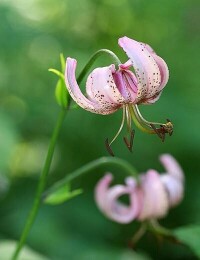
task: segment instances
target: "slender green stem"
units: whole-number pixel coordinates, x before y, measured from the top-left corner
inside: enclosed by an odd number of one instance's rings
[[[94,169],[104,165],[114,165],[118,166],[127,172],[128,175],[132,176],[137,179],[137,175],[136,171],[132,166],[131,164],[130,164],[126,161],[119,158],[114,157],[102,157],[100,158],[95,160],[85,165],[69,174],[64,178],[56,183],[50,188],[45,192],[44,196],[45,198],[52,193],[61,188],[71,181],[89,172],[90,171],[94,170]]]
[[[132,238],[130,242],[130,246],[133,247],[135,247],[136,243],[142,238],[145,233],[147,229],[147,226],[145,222],[143,222],[140,227],[136,232]]]
[[[66,113],[67,110],[62,109],[64,110],[61,110],[56,123],[50,143],[47,155],[42,173],[41,173],[35,197],[34,202],[26,222],[20,239],[15,252],[12,258],[13,260],[17,259],[18,255],[19,255],[20,251],[24,244],[37,214],[41,200],[41,195],[44,189],[46,182],[47,177],[50,167],[55,147],[61,127],[64,120]]]
[[[41,196],[44,189],[51,164],[56,144],[61,127],[65,117],[66,112],[68,109],[62,109],[58,117],[57,122],[54,129],[53,134],[51,138],[49,147],[47,155],[45,162],[44,167],[41,174],[38,185],[34,201],[23,230],[19,241],[15,251],[13,255],[12,260],[16,260],[17,259],[22,248],[26,240],[30,230],[32,226],[38,212],[41,200]],[[80,74],[77,80],[78,83],[80,83],[89,69],[92,65],[98,56],[99,57],[102,53],[106,53],[109,54],[113,58],[115,63],[120,64],[120,60],[118,58],[112,51],[104,49],[97,51],[90,59]],[[62,75],[58,75],[61,76],[62,78]]]
[[[153,219],[149,221],[148,224],[148,229],[152,232],[159,235],[166,237],[173,237],[173,233],[169,230],[160,225],[157,221],[158,220]]]
[[[172,242],[173,243],[181,245],[185,247],[187,247],[187,245],[183,242],[179,240],[173,232],[173,231],[170,230],[165,228],[166,227],[161,226],[156,219],[152,219],[148,221],[147,222],[147,229],[151,232],[156,235],[164,238]]]
[[[88,62],[83,69],[79,76],[78,81],[77,79],[78,83],[79,83],[84,77],[93,64],[96,59],[101,55],[105,53],[106,54],[110,55],[112,58],[115,64],[117,65],[121,64],[121,62],[117,56],[111,51],[107,49],[100,49],[91,56]]]

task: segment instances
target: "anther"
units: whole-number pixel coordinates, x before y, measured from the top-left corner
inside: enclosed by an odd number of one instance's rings
[[[110,155],[114,157],[115,156],[111,148],[109,143],[108,138],[105,140],[105,145],[107,150]]]
[[[131,130],[130,137],[130,141],[128,141],[128,140],[125,136],[123,139],[126,145],[130,152],[132,152],[133,143],[135,132],[134,130]]]
[[[164,142],[165,138],[165,135],[166,131],[164,126],[162,125],[159,126],[161,127],[157,130],[160,132],[162,142]]]
[[[130,141],[130,145],[132,151],[134,137],[135,135],[135,130],[131,130]]]
[[[156,128],[154,124],[150,124],[151,127],[158,136],[160,138],[161,138],[162,141],[163,139],[163,137],[160,132],[159,129]]]
[[[130,152],[131,151],[132,153],[132,150],[130,146],[130,144],[127,138],[125,137],[123,137],[123,139],[126,145]]]
[[[166,119],[167,121],[166,125],[165,123],[165,128],[167,132],[170,136],[173,134],[173,126],[172,122],[168,119]]]

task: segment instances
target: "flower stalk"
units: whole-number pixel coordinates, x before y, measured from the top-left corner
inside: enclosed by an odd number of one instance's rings
[[[112,165],[117,166],[124,170],[127,174],[128,176],[132,176],[136,179],[138,178],[136,170],[135,170],[131,164],[124,160],[119,158],[113,157],[101,157],[85,165],[69,174],[64,178],[56,183],[46,191],[43,195],[43,197],[44,199],[61,188],[63,187],[70,182],[82,176],[95,169],[105,165]]]
[[[68,110],[70,102],[69,101],[67,108],[62,108],[59,114],[53,133],[50,142],[45,162],[44,167],[40,176],[38,185],[33,204],[27,219],[23,230],[15,251],[12,257],[12,260],[16,260],[18,257],[22,248],[26,241],[28,235],[38,212],[41,201],[41,196],[44,190],[46,183],[52,160],[56,144],[61,128],[65,118],[66,113]],[[111,51],[106,49],[103,49],[98,51],[93,55],[92,55],[88,62],[83,69],[78,78],[77,81],[80,84],[85,75],[88,71],[94,62],[102,53],[106,53],[110,55],[114,62],[115,63],[119,65],[120,61],[116,55]],[[61,71],[60,74],[57,70],[53,70],[56,74],[59,73],[58,77],[64,78],[64,76]]]
[[[42,173],[41,173],[37,189],[32,208],[31,209],[27,219],[20,239],[16,249],[12,258],[12,260],[16,260],[26,240],[30,230],[32,226],[38,212],[41,201],[41,195],[43,191],[46,184],[47,177],[49,172],[54,152],[55,147],[61,127],[64,120],[66,114],[66,110],[62,109],[64,110],[61,110],[59,115],[51,138],[47,155]]]

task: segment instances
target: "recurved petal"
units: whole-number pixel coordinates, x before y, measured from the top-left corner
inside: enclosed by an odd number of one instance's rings
[[[109,108],[119,108],[125,101],[124,97],[121,94],[117,87],[113,78],[113,74],[115,73],[115,67],[114,65],[110,65],[110,66],[98,68],[94,69],[88,77],[86,85],[86,91],[90,99],[94,100],[102,107],[106,109]]]
[[[107,197],[107,193],[109,188],[110,183],[111,183],[113,178],[111,173],[107,173],[97,184],[95,190],[95,200],[99,209],[105,212],[105,202]]]
[[[161,162],[166,170],[167,173],[172,176],[176,178],[181,181],[184,181],[184,174],[182,169],[178,162],[176,161],[174,157],[169,154],[164,154],[162,155],[161,155],[159,159],[160,159]]]
[[[136,219],[139,213],[141,207],[142,199],[140,195],[140,191],[136,186],[136,181],[133,187],[121,185],[117,185],[109,189],[106,200],[106,209],[105,214],[111,219],[117,222],[127,224],[125,223],[129,223],[135,219]],[[129,196],[130,204],[126,205],[122,203],[118,200],[122,195],[127,195]]]
[[[149,51],[149,48],[146,48],[145,44],[138,42],[127,37],[123,37],[118,40],[120,46],[124,49],[128,56],[131,60],[137,77],[138,83],[138,88],[139,88],[137,96],[138,96],[138,99],[146,98],[150,98],[157,94],[160,90],[161,80],[161,72],[157,63],[153,56],[156,55],[151,52],[153,51]]]
[[[161,57],[157,55],[154,51],[148,44],[144,44],[145,46],[151,54],[155,60],[159,68],[161,76],[161,81],[160,85],[159,90],[162,90],[166,85],[169,79],[169,71],[168,67],[166,63]]]
[[[139,220],[143,220],[153,218],[159,218],[165,216],[168,210],[169,206],[168,197],[167,198],[167,193],[162,182],[161,183],[160,175],[154,170],[149,170],[146,174],[142,176],[141,181],[141,188],[144,194],[144,201],[143,208],[139,216]]]
[[[71,58],[67,58],[66,62],[65,79],[66,86],[71,96],[78,105],[80,106],[84,109],[91,112],[99,114],[109,114],[115,112],[112,110],[106,110],[102,108],[102,106],[91,100],[90,100],[83,95],[77,83],[75,74],[77,62],[75,59]]]
[[[165,174],[161,176],[161,180],[164,185],[168,195],[169,204],[171,207],[175,206],[181,202],[183,198],[184,194],[184,187],[183,182],[172,176],[168,174]]]
[[[152,104],[156,102],[160,97],[162,93],[162,91],[158,93],[153,96],[154,97],[143,99],[141,103],[140,101],[140,104]]]
[[[122,223],[128,223],[135,219],[138,216],[140,208],[141,203],[141,199],[140,194],[137,188],[137,185],[136,181],[132,178],[128,178],[126,181],[126,185],[116,185],[112,187],[109,187],[110,184],[112,180],[112,176],[111,174],[107,174],[99,181],[96,187],[95,192],[95,197],[97,205],[102,212],[109,218],[117,222]],[[127,194],[130,198],[130,205],[128,206],[118,201],[119,197]]]
[[[169,79],[169,71],[168,67],[166,63],[162,58],[155,54],[152,54],[152,55],[156,62],[159,68],[161,77],[161,83],[160,81],[159,91],[161,91],[166,85]]]

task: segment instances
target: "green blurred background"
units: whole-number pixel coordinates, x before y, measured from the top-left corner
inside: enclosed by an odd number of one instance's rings
[[[0,168],[0,239],[18,240],[33,199],[38,179],[44,161],[50,136],[59,110],[54,97],[54,91],[57,78],[48,72],[49,67],[59,68],[59,54],[77,58],[79,72],[92,53],[101,48],[112,49],[124,62],[127,58],[117,44],[117,39],[123,35],[150,44],[160,56],[164,58],[170,68],[170,80],[159,101],[154,105],[140,107],[143,114],[148,120],[163,121],[169,117],[174,124],[174,134],[163,143],[155,136],[146,135],[137,129],[133,154],[129,153],[122,140],[122,136],[112,145],[116,155],[131,162],[139,172],[143,172],[149,168],[153,168],[164,171],[158,161],[159,153],[172,153],[181,164],[186,174],[186,185],[185,198],[181,205],[171,211],[161,223],[169,228],[200,222],[199,156],[200,152],[199,65],[200,28],[199,23],[200,1],[177,0],[173,1],[117,0],[56,0],[0,0]],[[60,206],[47,206],[43,205],[26,243],[36,251],[53,260],[72,259],[141,259],[132,255],[127,245],[138,224],[120,225],[103,217],[96,207],[93,197],[93,187],[105,171],[111,171],[118,176],[123,176],[118,169],[104,167],[89,174],[75,183],[75,187],[83,186],[84,194]],[[98,157],[108,155],[103,144],[106,137],[112,138],[118,127],[121,119],[121,112],[108,116],[95,115],[79,108],[68,113],[59,138],[49,179],[48,186],[71,171]],[[137,252],[144,252],[153,259],[195,259],[189,250],[165,241],[159,242],[148,234],[138,245]],[[111,61],[103,56],[94,65],[108,65]],[[123,181],[122,177],[115,180]]]

